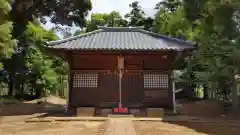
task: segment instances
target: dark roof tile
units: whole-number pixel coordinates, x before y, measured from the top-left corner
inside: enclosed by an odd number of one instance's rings
[[[48,42],[48,48],[60,49],[75,50],[135,50],[133,51],[142,50],[150,51],[159,50],[181,50],[195,48],[196,43],[166,36],[146,31],[138,27],[118,27],[114,28],[108,27],[100,27],[100,29],[92,32],[57,41]]]

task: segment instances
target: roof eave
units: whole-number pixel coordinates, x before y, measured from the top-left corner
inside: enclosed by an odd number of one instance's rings
[[[97,30],[83,34],[77,35],[78,36],[73,36],[68,38],[62,39],[60,40],[47,42],[48,45],[54,45],[64,43],[70,41],[75,40],[79,38],[91,35],[102,31],[102,29],[99,29]]]
[[[194,50],[197,48],[192,48],[176,49],[88,49],[72,48],[57,48],[47,47],[48,49],[55,50],[71,51],[100,51],[115,52],[122,52],[120,51],[126,52],[124,51],[128,52],[130,51],[133,52],[151,52],[166,51],[189,51]]]

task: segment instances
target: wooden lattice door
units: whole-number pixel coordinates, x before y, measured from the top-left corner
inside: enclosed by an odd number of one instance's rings
[[[142,84],[143,86],[142,79],[142,73],[139,71],[126,71],[128,72],[124,72],[122,80],[122,102],[133,102],[133,103],[137,102],[141,102],[143,95],[143,89]]]
[[[100,75],[100,84],[99,86],[101,91],[101,95],[98,96],[101,96],[101,102],[115,102],[117,103],[119,101],[118,94],[119,96],[118,91],[118,86],[119,88],[118,81],[118,74],[117,74],[114,72],[102,72]]]

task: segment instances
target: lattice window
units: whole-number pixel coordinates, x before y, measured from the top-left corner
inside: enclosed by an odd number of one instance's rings
[[[146,73],[148,74],[144,74],[144,88],[148,89],[163,88],[168,88],[168,74],[151,73],[150,73]]]
[[[73,79],[73,88],[94,88],[98,87],[98,74],[94,73],[75,73]]]

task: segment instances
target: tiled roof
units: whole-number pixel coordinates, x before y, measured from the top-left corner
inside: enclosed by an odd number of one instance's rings
[[[48,42],[48,48],[58,49],[75,50],[113,50],[111,51],[117,50],[115,51],[122,50],[145,51],[168,50],[182,50],[195,48],[196,43],[166,36],[146,31],[139,27],[99,27],[99,29],[89,33],[84,34],[61,40]]]

